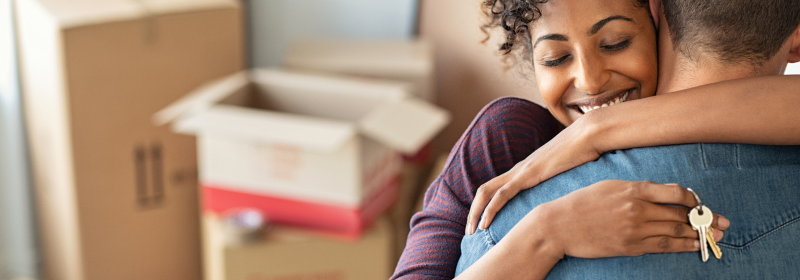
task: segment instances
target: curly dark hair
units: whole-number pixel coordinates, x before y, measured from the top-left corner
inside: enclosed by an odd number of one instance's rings
[[[486,18],[485,24],[481,25],[481,30],[486,36],[482,43],[487,42],[491,36],[489,31],[498,27],[501,27],[504,33],[505,40],[499,45],[499,50],[503,56],[503,60],[510,65],[514,65],[518,61],[530,61],[531,51],[531,38],[529,27],[530,23],[540,18],[542,14],[539,5],[547,2],[550,0],[485,0],[482,4],[482,10]],[[634,5],[641,8],[648,7],[649,0],[632,0]],[[517,61],[509,59],[513,57],[517,58]]]

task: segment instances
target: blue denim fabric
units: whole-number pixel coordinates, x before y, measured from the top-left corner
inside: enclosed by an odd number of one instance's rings
[[[648,180],[660,183],[678,183],[682,186],[691,188],[699,194],[703,203],[716,213],[724,214],[732,223],[719,245],[723,253],[721,261],[711,257],[707,263],[701,262],[699,252],[648,254],[643,256],[590,259],[565,257],[551,271],[547,279],[797,279],[800,275],[800,146],[767,146],[732,144],[688,144],[613,151],[603,155],[597,161],[588,163],[559,175],[533,188],[521,192],[500,211],[489,228],[464,237],[462,241],[462,255],[457,267],[457,275],[483,255],[510,231],[512,227],[537,205],[557,198],[590,184],[607,179]],[[531,259],[531,265],[536,265],[536,261]]]

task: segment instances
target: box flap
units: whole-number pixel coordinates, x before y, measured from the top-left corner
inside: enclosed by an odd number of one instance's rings
[[[229,95],[246,86],[249,82],[248,76],[246,72],[239,72],[205,84],[181,98],[153,115],[153,122],[156,126],[160,126],[178,119],[201,112],[209,108]]]
[[[173,127],[175,131],[183,133],[192,134],[233,136],[239,138],[256,142],[274,143],[297,146],[323,152],[333,152],[339,149],[349,140],[358,134],[354,124],[347,122],[270,111],[258,110],[235,106],[218,104],[204,111],[176,121]]]
[[[407,154],[416,153],[420,148],[431,140],[450,120],[449,112],[417,99],[409,98],[401,100],[384,102],[373,110],[359,122],[359,128],[364,135],[374,139],[394,149]]]
[[[68,28],[101,23],[127,20],[163,14],[202,10],[228,7],[233,8],[240,6],[236,0],[37,0],[49,13],[61,27]]]

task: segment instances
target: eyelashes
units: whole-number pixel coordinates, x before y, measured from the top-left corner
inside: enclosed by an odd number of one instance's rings
[[[625,48],[631,44],[631,39],[629,38],[627,38],[625,39],[619,43],[612,45],[607,45],[601,46],[602,49],[612,51],[616,51],[621,50]]]
[[[569,57],[571,55],[566,55],[554,60],[548,60],[542,61],[542,65],[546,67],[554,67],[559,65]]]
[[[601,45],[600,48],[601,50],[609,52],[614,52],[623,50],[627,48],[632,42],[632,38],[624,38],[621,42],[611,45]],[[556,59],[548,60],[542,60],[540,64],[546,67],[554,67],[560,65],[569,58],[572,56],[568,54],[560,57]]]

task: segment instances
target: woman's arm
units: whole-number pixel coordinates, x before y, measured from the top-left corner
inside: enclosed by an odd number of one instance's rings
[[[471,202],[479,185],[508,170],[558,133],[559,129],[558,123],[546,109],[529,101],[517,98],[500,98],[485,106],[473,121],[451,151],[448,161],[439,177],[433,182],[426,193],[422,212],[415,214],[411,221],[411,228],[405,249],[391,279],[452,279],[460,256],[460,244],[465,231],[465,223]]]
[[[800,123],[797,118],[800,113],[800,76],[767,76],[763,77],[741,79],[712,84],[671,93],[660,94],[654,97],[621,104],[587,114],[583,126],[589,132],[585,136],[598,153],[619,149],[674,144],[712,142],[721,143],[739,143],[773,145],[800,145]]]
[[[497,212],[511,198],[521,190],[529,188],[564,171],[596,159],[603,153],[611,150],[661,145],[705,142],[780,145],[800,145],[800,124],[797,120],[800,106],[800,76],[765,76],[727,81],[623,103],[589,112],[508,172],[493,179],[480,187],[471,207],[468,221],[473,226],[467,229],[473,233],[476,227],[484,228],[489,225]],[[482,214],[485,218],[482,225],[476,225]]]

